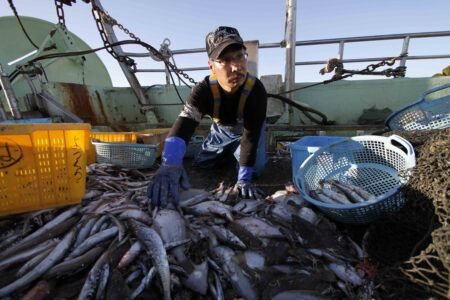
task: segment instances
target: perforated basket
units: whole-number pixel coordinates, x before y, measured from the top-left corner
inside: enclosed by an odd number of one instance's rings
[[[90,136],[91,140],[98,142],[109,143],[136,143],[137,139],[137,134],[134,132],[91,132]],[[90,164],[96,162],[96,151],[95,147],[91,143],[88,153],[87,163]]]
[[[97,163],[109,163],[123,168],[134,169],[143,169],[152,167],[155,161],[157,152],[159,145],[137,144],[115,143],[92,142],[96,149]]]
[[[432,100],[426,100],[425,97],[430,94],[450,87],[450,83],[436,88],[431,89],[424,93],[417,102],[408,105],[391,114],[386,120],[386,125],[393,130],[416,130],[435,129],[446,128],[450,126],[450,95]]]
[[[374,136],[367,135],[354,137],[326,146],[322,147],[303,162],[295,178],[294,182],[307,201],[318,207],[324,213],[336,221],[351,224],[367,224],[383,215],[398,211],[404,204],[406,200],[399,188],[406,183],[407,179],[399,176],[399,172],[404,171],[415,166],[415,155],[412,145],[402,137],[394,135],[390,137]],[[342,182],[358,186],[377,196],[377,201],[349,204],[327,204],[315,199],[310,196],[310,191],[318,188],[320,180],[336,179]]]

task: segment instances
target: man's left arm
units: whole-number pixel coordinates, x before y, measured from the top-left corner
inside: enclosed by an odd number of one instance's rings
[[[239,167],[237,179],[237,186],[244,198],[256,198],[260,194],[264,194],[260,190],[253,187],[251,183],[253,179],[254,171],[254,167],[256,160],[258,146],[262,128],[266,118],[267,102],[267,94],[261,82],[258,79],[254,87],[254,88],[248,98],[244,113],[244,128],[241,140]]]

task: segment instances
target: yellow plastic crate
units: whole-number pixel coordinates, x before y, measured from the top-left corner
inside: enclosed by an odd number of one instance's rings
[[[62,124],[16,124],[0,125],[0,215],[12,214],[79,203],[84,195],[86,186],[86,170],[87,152],[90,146],[90,124],[64,123]]]
[[[110,143],[129,143],[129,144],[137,142],[137,136],[136,132],[91,132],[90,136],[91,140],[95,140],[99,142]],[[96,150],[93,144],[90,143],[88,152],[88,156],[87,163],[90,164],[96,162]]]
[[[107,142],[109,143],[114,142],[135,143],[137,140],[137,136],[136,132],[91,132],[91,139],[96,139],[100,141],[101,142]]]
[[[141,139],[144,144],[155,144],[153,145],[159,144],[159,146],[156,157],[160,157],[163,149],[164,147],[164,142],[171,128],[158,128],[154,129],[146,129],[138,132],[138,138]]]

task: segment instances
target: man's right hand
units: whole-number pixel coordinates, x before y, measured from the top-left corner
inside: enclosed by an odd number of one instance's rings
[[[182,166],[166,164],[163,163],[154,175],[151,180],[149,184],[147,192],[147,196],[151,199],[154,206],[158,206],[165,207],[168,205],[169,193],[171,194],[172,198],[172,202],[177,208],[179,201],[179,186],[186,190],[190,188],[188,177],[186,172]]]

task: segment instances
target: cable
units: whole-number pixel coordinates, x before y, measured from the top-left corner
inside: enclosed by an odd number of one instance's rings
[[[302,87],[278,93],[278,95],[286,94],[291,92],[300,90],[316,86],[324,84],[327,84],[332,82],[341,80],[351,76],[354,74],[348,74],[348,75],[337,77],[339,78],[332,77],[334,78],[317,83]]]
[[[334,121],[328,121],[326,115],[312,108],[298,103],[286,97],[282,96],[278,94],[267,94],[268,97],[272,97],[280,100],[285,103],[298,109],[304,113],[306,117],[307,117],[313,122],[322,125],[333,125],[337,123]],[[309,113],[312,113],[318,115],[322,118],[322,120],[318,120]]]
[[[182,99],[181,95],[180,95],[175,83],[174,78],[173,80],[172,71],[171,73],[169,69],[169,76],[170,76],[173,83],[174,88],[180,100],[183,105],[185,104],[183,100]]]
[[[44,55],[37,57],[29,61],[31,63],[41,60],[54,58],[65,57],[83,55],[90,54],[95,52],[101,50],[111,47],[122,45],[133,44],[145,44],[145,43],[132,40],[124,40],[126,41],[121,41],[114,43],[101,47],[87,50],[71,52],[60,53],[56,53]]]
[[[22,29],[22,30],[30,43],[37,49],[39,49],[39,48],[31,39],[24,27],[20,19],[16,9],[12,1],[13,0],[8,0],[10,6]]]

